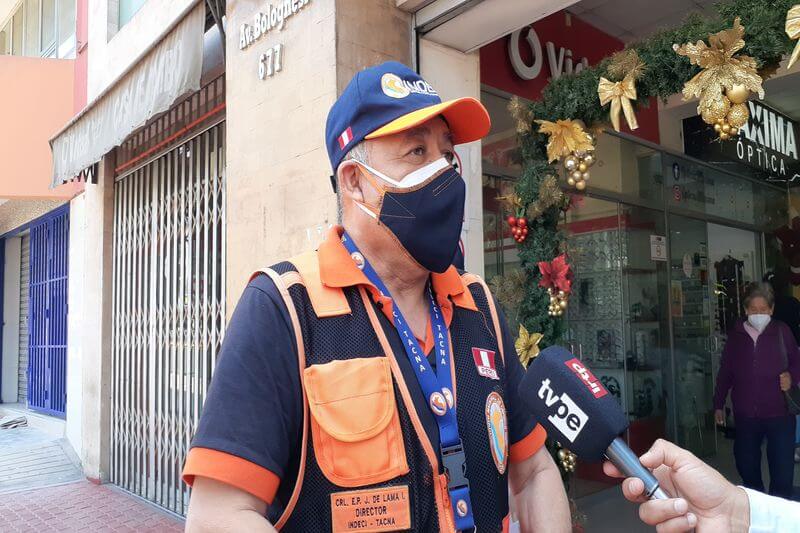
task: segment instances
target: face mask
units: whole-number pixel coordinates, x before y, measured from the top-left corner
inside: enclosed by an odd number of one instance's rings
[[[375,188],[383,195],[378,208],[357,202],[367,214],[376,219],[393,235],[416,262],[429,271],[437,273],[444,272],[451,265],[459,240],[463,221],[465,197],[465,183],[462,177],[444,157],[409,174],[400,182],[394,180],[364,164],[358,163],[368,171],[365,175]],[[379,177],[390,185],[378,185],[369,174]]]
[[[761,333],[771,320],[771,316],[767,314],[752,314],[748,316],[748,322]]]

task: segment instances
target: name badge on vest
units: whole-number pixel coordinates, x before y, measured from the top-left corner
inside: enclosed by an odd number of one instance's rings
[[[333,533],[363,532],[377,532],[406,530],[411,528],[411,518],[408,485],[381,488],[331,493],[331,505],[332,529]]]

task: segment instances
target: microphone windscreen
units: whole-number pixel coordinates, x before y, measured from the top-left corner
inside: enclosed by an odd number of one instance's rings
[[[531,363],[519,387],[519,394],[551,438],[556,440],[582,459],[592,462],[600,461],[611,442],[628,428],[628,421],[619,404],[585,365],[566,349],[558,346],[551,346],[541,352]]]

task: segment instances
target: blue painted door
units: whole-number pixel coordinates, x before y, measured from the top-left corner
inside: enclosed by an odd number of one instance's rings
[[[31,228],[30,245],[29,320],[28,403],[30,408],[60,417],[65,417],[66,399],[67,324],[68,235],[69,231],[69,221],[68,210],[62,209]]]

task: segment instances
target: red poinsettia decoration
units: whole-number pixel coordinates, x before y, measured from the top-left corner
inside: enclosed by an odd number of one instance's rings
[[[541,287],[564,291],[566,293],[570,293],[573,274],[564,254],[561,254],[550,262],[544,261],[538,263],[542,278],[539,283]]]

